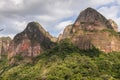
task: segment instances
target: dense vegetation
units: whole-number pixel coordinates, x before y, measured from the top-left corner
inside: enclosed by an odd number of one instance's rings
[[[58,43],[58,45],[52,49],[47,51],[35,58],[34,59],[34,64],[24,63],[18,64],[20,65],[15,65],[9,66],[6,59],[5,60],[5,55],[0,62],[0,80],[120,80],[120,53],[116,52],[109,53],[107,54],[102,52],[95,48],[88,50],[80,50],[75,46],[67,41],[68,40]],[[22,59],[17,59],[20,60]]]

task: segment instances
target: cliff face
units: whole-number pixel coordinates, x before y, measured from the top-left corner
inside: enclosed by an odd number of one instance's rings
[[[107,20],[105,17],[95,10],[91,8],[88,8],[86,9],[80,13],[80,14],[73,25],[72,25],[70,29],[70,26],[68,26],[66,27],[62,35],[61,39],[69,38],[71,41],[81,49],[90,49],[94,46],[100,49],[100,50],[105,52],[120,51],[120,39],[119,35],[120,36],[117,32],[118,31],[118,27],[116,23],[112,20]]]
[[[120,36],[119,38],[120,35],[116,33],[117,34],[113,34],[112,32],[105,30],[104,31],[94,32],[90,32],[86,31],[88,32],[81,31],[81,32],[78,36],[78,33],[71,37],[72,38],[72,42],[76,45],[81,49],[90,49],[94,46],[102,51],[106,52],[106,53],[114,51],[118,51],[119,53],[120,49],[120,43],[119,45],[120,41]]]
[[[90,30],[102,30],[107,28],[112,29],[113,29],[113,28],[109,21],[102,15],[94,9],[90,8],[88,8],[86,9],[80,13],[80,14],[73,25],[74,26],[72,30],[74,31],[72,32],[74,32],[79,29]]]
[[[8,57],[9,59],[15,57],[17,55],[19,55],[23,57],[28,57],[32,58],[36,56],[46,50],[51,48],[53,45],[53,41],[52,43],[53,38],[49,33],[45,31],[39,23],[35,22],[30,22],[27,26],[25,30],[22,32],[16,35],[12,41],[11,41],[8,52],[9,52]]]
[[[114,30],[114,31],[118,32],[118,25],[111,19],[108,20]]]
[[[7,53],[7,52],[11,39],[10,37],[1,37],[0,40],[0,56],[3,54]]]

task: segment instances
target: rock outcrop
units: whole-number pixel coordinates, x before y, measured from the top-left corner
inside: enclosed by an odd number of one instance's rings
[[[2,54],[3,55],[6,54],[10,43],[11,39],[10,37],[0,37],[0,58]]]
[[[101,30],[109,28],[109,29],[113,29],[113,27],[112,26],[106,18],[94,9],[90,8],[88,8],[86,9],[80,13],[80,14],[73,25],[74,27],[73,28],[73,32],[74,32],[79,29],[90,30]]]
[[[86,9],[80,13],[80,14],[73,25],[69,26],[66,27],[62,35],[60,40],[63,39],[67,38],[69,39],[76,45],[81,49],[89,49],[93,48],[93,46],[100,49],[100,50],[105,52],[120,51],[120,39],[119,35],[120,36],[117,32],[118,31],[118,27],[116,23],[114,21],[110,20],[108,20],[102,15],[94,9],[90,8],[88,8]]]
[[[73,25],[72,24],[67,26],[66,27],[64,30],[63,34],[60,34],[58,37],[57,41],[60,41],[61,39],[70,38],[71,36],[70,37],[71,30]]]
[[[40,54],[44,51],[51,48],[53,45],[53,41],[51,40],[55,40],[54,37],[52,37],[49,33],[45,31],[39,23],[35,22],[30,22],[27,26],[25,30],[22,32],[16,35],[12,41],[11,41],[8,52],[9,52],[8,57],[9,59],[13,58],[17,55],[22,56],[20,57],[32,58]]]
[[[115,23],[116,22],[111,19],[108,20],[112,27],[117,33],[118,31],[118,25]]]

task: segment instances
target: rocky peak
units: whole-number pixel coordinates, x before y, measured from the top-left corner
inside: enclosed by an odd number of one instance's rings
[[[42,32],[44,35],[46,32],[38,22],[31,22],[29,23],[28,24],[25,30],[25,31],[29,33],[34,33],[38,31]]]
[[[80,29],[93,30],[102,30],[108,28],[113,29],[111,25],[107,19],[101,14],[94,9],[89,7],[89,8],[86,9],[82,11],[76,20],[74,24],[74,26],[76,29]]]
[[[27,26],[24,31],[16,35],[12,41],[11,41],[8,52],[9,52],[8,56],[9,60],[11,58],[13,58],[17,55],[24,57],[28,57],[32,58],[40,54],[45,50],[50,49],[53,45],[52,39],[51,39],[52,37],[49,33],[45,31],[39,23],[35,22],[30,22]]]
[[[98,21],[102,23],[106,23],[103,21],[107,21],[107,19],[94,9],[89,7],[90,8],[88,8],[81,12],[78,18],[79,21],[80,19],[80,22],[84,22],[95,23],[93,22]]]
[[[51,41],[56,42],[57,38],[54,37],[49,34],[49,32],[45,31],[45,29],[37,22],[30,22],[27,26],[27,28],[25,30],[26,32],[31,33],[35,33],[39,31],[42,33],[43,33],[43,35],[47,36]]]

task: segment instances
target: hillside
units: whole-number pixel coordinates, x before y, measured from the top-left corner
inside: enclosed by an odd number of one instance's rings
[[[119,80],[120,78],[120,53],[115,52],[107,54],[104,53],[95,48],[90,50],[80,50],[72,44],[67,42],[69,41],[67,40],[65,41],[60,42],[62,43],[57,44],[57,46],[52,49],[47,51],[35,58],[34,59],[34,64],[24,63],[18,64],[20,65],[15,64],[11,66],[9,66],[2,61],[0,63],[0,78],[1,78],[0,80]],[[5,69],[3,73],[1,75],[1,71],[4,69]],[[20,60],[19,57],[18,60]],[[4,58],[3,60],[5,60]],[[6,66],[8,67],[5,67]]]

